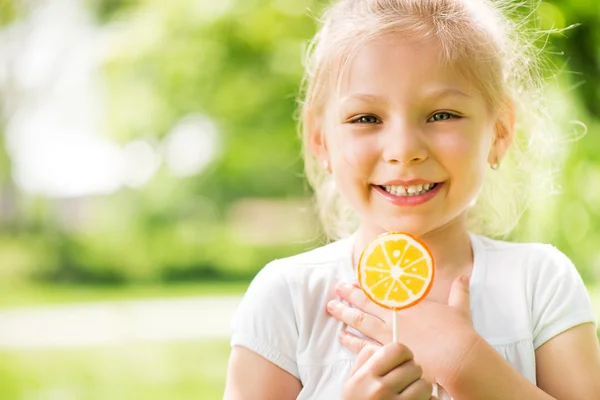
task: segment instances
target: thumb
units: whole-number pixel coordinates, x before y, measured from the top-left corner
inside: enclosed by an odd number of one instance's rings
[[[468,276],[462,275],[456,278],[452,284],[448,300],[448,305],[457,309],[464,313],[465,315],[470,317],[470,297],[469,286],[470,280]]]
[[[378,349],[377,346],[370,345],[366,345],[359,353],[351,370],[348,377],[352,377],[375,353]]]

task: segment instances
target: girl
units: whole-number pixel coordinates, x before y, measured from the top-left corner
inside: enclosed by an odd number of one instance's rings
[[[486,0],[340,0],[328,10],[309,57],[302,117],[307,176],[314,189],[327,235],[337,241],[316,250],[267,265],[252,282],[235,318],[225,399],[430,399],[433,384],[439,385],[440,399],[597,399],[600,392],[600,355],[591,303],[576,269],[564,255],[549,245],[509,243],[485,238],[510,231],[530,191],[541,190],[533,184],[544,182],[535,172],[553,129],[545,123],[533,46],[519,38],[524,26],[514,25],[505,6]],[[375,237],[387,231],[404,231],[418,236],[429,245],[437,265],[434,285],[425,302],[399,313],[399,343],[391,343],[390,313],[371,303],[353,284],[355,264],[363,248]]]

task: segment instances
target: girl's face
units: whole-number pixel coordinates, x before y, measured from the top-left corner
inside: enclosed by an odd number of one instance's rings
[[[494,132],[495,118],[486,103],[473,84],[455,68],[439,62],[440,50],[434,42],[413,42],[394,40],[380,40],[363,47],[349,64],[341,84],[339,95],[330,103],[327,127],[324,140],[316,138],[316,146],[319,156],[327,160],[339,191],[360,217],[363,229],[373,235],[389,231],[406,231],[420,236],[457,223],[465,227],[465,212],[478,193],[488,162],[495,162],[499,155],[495,150]]]

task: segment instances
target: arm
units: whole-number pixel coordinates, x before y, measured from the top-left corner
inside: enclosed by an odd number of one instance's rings
[[[273,400],[289,400],[296,399],[300,392],[302,386],[299,380],[287,372],[256,353],[243,347],[238,346],[234,346],[231,352],[228,369],[224,400],[243,400],[250,399]]]
[[[344,386],[342,399],[369,399],[376,400],[381,399],[400,398],[408,400],[422,400],[431,399],[432,385],[421,378],[422,370],[414,361],[412,352],[407,347],[397,343],[391,343],[379,350],[374,346],[365,347],[360,353]],[[273,400],[291,400],[296,399],[302,388],[300,381],[290,374],[252,351],[240,346],[234,346],[231,353],[224,400],[243,400],[250,399]]]
[[[539,387],[556,398],[561,400],[582,399],[593,399],[598,398],[600,391],[600,349],[593,324],[587,323],[575,327],[555,337],[539,347],[536,351],[537,379]]]
[[[229,400],[246,399],[296,399],[301,388],[296,356],[298,337],[298,322],[292,298],[292,291],[284,274],[285,266],[279,263],[270,263],[262,269],[252,282],[242,300],[232,320],[231,352],[228,369],[225,398]],[[303,299],[297,299],[299,304]]]
[[[595,399],[600,391],[600,353],[592,324],[584,324],[566,331],[547,342],[536,351],[536,358],[539,389],[521,375],[488,344],[483,340],[479,340],[475,343],[454,376],[443,386],[458,400],[484,399],[489,400],[513,399],[542,400],[556,399],[565,400],[578,400]]]
[[[524,377],[496,352],[483,338],[479,338],[465,355],[460,364],[440,383],[452,395],[455,400],[477,400],[481,399],[492,400],[518,399],[529,400],[552,400],[551,396],[539,389]]]
[[[477,335],[470,339],[465,338],[464,349],[456,349],[462,354],[460,358],[461,362],[441,377],[440,384],[457,400],[504,400],[508,399],[541,400],[588,400],[596,399],[600,390],[600,351],[594,330],[594,324],[586,323],[570,329],[548,341],[536,351],[537,376],[539,388],[535,386],[515,369],[492,347],[484,339]],[[349,339],[345,337],[342,341],[355,352],[371,343],[356,337]]]
[[[476,332],[462,329],[458,323],[451,323],[450,317],[453,313],[453,308],[425,301],[416,321],[406,323],[403,332],[407,343],[415,347],[427,365],[435,365],[431,368],[437,381],[457,400],[497,400],[515,399],[534,400],[539,399],[582,400],[595,399],[600,391],[600,352],[592,323],[582,322],[555,335],[557,328],[566,323],[560,316],[566,316],[568,325],[572,323],[574,317],[581,320],[589,320],[588,311],[591,306],[586,305],[585,289],[577,290],[580,296],[566,295],[557,298],[574,300],[578,298],[585,304],[580,307],[568,307],[564,312],[554,313],[557,307],[545,308],[547,317],[537,325],[539,342],[536,357],[539,388],[525,378]],[[371,311],[365,312],[359,309],[341,306],[330,311],[333,316],[381,343],[389,342],[389,328],[377,309],[372,307],[360,290],[350,290],[340,294],[352,304],[360,304]],[[343,344],[356,352],[371,342],[347,333],[339,338]],[[426,352],[453,335],[461,336],[461,341],[454,341],[443,351],[435,351],[433,357]],[[443,324],[429,329],[427,322],[427,313],[435,315],[434,321]],[[429,332],[417,332],[416,339],[407,334],[410,329],[426,328]],[[426,342],[419,339],[442,331],[445,338],[436,337]],[[449,357],[453,362],[440,362],[439,354]],[[436,371],[435,364],[442,367]],[[441,308],[442,313],[438,313],[436,308]],[[568,311],[579,310],[576,314]],[[546,340],[549,335],[554,335],[550,339]]]

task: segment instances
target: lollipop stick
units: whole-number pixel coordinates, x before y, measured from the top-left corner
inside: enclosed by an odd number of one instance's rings
[[[398,341],[398,337],[397,320],[397,313],[396,311],[392,311],[393,313],[393,323],[392,321],[393,327],[393,341],[396,342]]]

